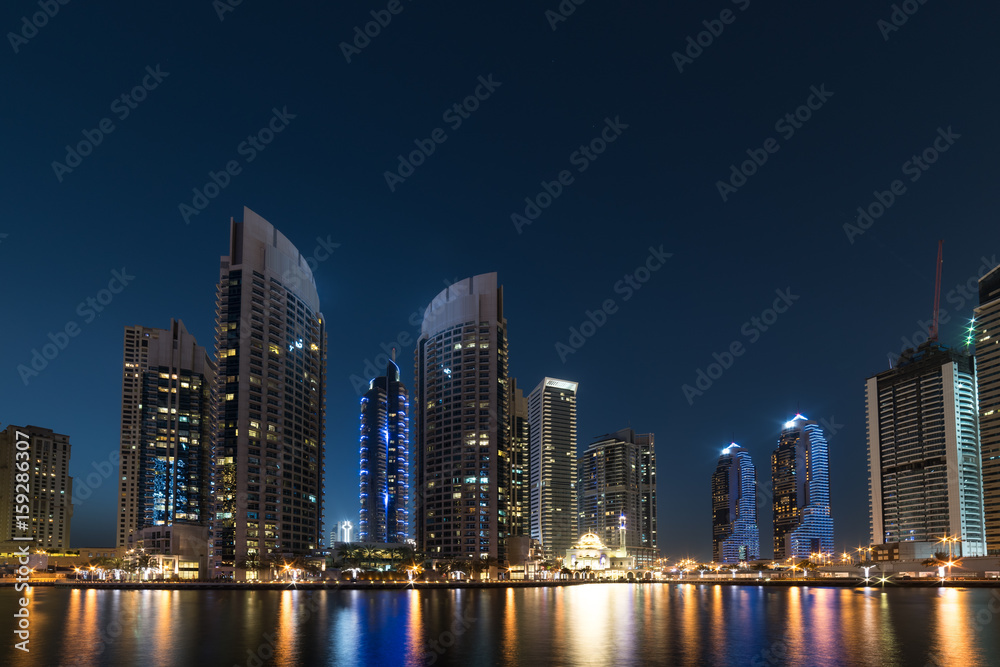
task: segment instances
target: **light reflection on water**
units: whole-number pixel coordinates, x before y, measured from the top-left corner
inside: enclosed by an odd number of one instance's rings
[[[862,589],[806,587],[775,588],[689,584],[593,585],[560,588],[416,590],[394,591],[105,591],[40,588],[31,589],[31,654],[7,649],[4,662],[13,666],[128,665],[158,666],[233,665],[295,667],[299,665],[595,665],[909,665],[1000,665],[1000,589]],[[0,587],[0,607],[13,610],[22,594]],[[9,639],[15,624],[10,614],[3,614],[0,630]]]

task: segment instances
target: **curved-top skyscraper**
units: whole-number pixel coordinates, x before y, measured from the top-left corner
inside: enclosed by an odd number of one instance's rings
[[[748,451],[733,443],[723,450],[712,478],[713,524],[713,559],[720,563],[729,563],[753,561],[760,559],[760,545],[756,501],[756,470]]]
[[[780,435],[779,444],[772,454],[772,472],[774,519],[774,556],[777,560],[793,557],[798,559],[807,558],[813,553],[834,554],[833,525],[830,502],[828,446],[820,424],[798,414],[785,424]]]
[[[217,296],[217,335],[219,426],[214,462],[215,513],[212,528],[214,574],[224,574],[244,560],[281,554],[306,554],[320,547],[322,533],[326,349],[325,325],[312,272],[299,250],[267,221],[245,207],[243,222],[231,221],[230,254],[222,257]]]
[[[511,437],[508,403],[507,323],[503,315],[503,294],[494,272],[460,280],[439,293],[425,311],[415,355],[414,406],[414,523],[417,548],[432,558],[464,558],[493,557],[502,562],[506,559],[506,542],[510,529],[509,483],[511,460]]]

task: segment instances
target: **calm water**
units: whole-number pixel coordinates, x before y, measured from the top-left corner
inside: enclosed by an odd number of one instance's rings
[[[555,588],[413,591],[91,591],[36,588],[32,590],[30,655],[13,649],[12,616],[19,594],[9,588],[0,589],[1,665],[21,666],[124,665],[199,667],[203,665],[320,665],[685,665],[1000,665],[1000,589],[893,589],[771,588],[702,585],[620,584]]]

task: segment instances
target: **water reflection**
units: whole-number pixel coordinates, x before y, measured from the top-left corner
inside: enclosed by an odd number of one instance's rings
[[[8,651],[4,662],[15,667],[42,665],[234,665],[294,667],[300,665],[595,665],[924,665],[1000,665],[1000,615],[989,611],[992,589],[848,589],[813,587],[722,586],[705,584],[595,584],[558,588],[419,591],[103,591],[42,588],[31,590],[32,654]],[[0,606],[11,609],[20,593],[0,588]],[[11,637],[11,616],[0,619],[0,631]]]

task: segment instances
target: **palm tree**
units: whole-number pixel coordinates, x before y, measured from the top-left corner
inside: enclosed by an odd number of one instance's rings
[[[498,559],[491,556],[487,556],[482,558],[476,559],[479,563],[481,570],[487,571],[491,568],[499,567],[500,563]]]
[[[472,563],[469,561],[458,559],[451,559],[453,560],[446,561],[444,565],[444,571],[449,574],[469,574],[472,569]]]

